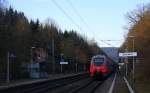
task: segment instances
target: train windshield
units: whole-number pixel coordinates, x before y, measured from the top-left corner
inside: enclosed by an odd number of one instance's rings
[[[95,58],[94,57],[93,62],[95,66],[99,66],[103,64],[104,62],[104,58]]]

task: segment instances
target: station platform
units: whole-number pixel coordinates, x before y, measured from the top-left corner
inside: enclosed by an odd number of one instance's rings
[[[81,73],[77,73],[63,74],[52,74],[47,77],[49,78],[32,79],[25,79],[19,80],[11,81],[8,83],[0,83],[0,89],[12,87],[23,85],[30,84],[38,82],[41,82],[49,80],[53,80],[61,78],[63,78],[76,75],[87,73],[88,72],[79,72]]]
[[[117,74],[116,79],[115,85],[114,88],[113,93],[131,93],[128,91],[128,87],[127,87],[125,82],[122,76]]]
[[[132,88],[131,86],[125,77],[126,76],[124,76],[119,73],[118,74],[117,72],[116,77],[114,88],[112,93],[135,93]]]

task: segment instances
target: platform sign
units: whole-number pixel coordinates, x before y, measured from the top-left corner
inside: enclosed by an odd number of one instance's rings
[[[60,64],[68,64],[68,62],[60,62]]]
[[[9,58],[16,58],[16,55],[13,53],[9,53]]]
[[[137,52],[127,52],[123,53],[119,53],[119,57],[133,57],[137,56]]]

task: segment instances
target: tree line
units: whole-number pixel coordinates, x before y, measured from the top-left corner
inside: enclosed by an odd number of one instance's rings
[[[141,81],[145,80],[146,81],[150,79],[150,59],[149,55],[150,51],[150,4],[146,4],[148,5],[141,6],[137,8],[137,9],[133,11],[128,13],[127,15],[128,23],[129,21],[128,28],[128,33],[126,37],[126,39],[124,43],[121,48],[122,52],[125,48],[129,51],[133,51],[134,48],[134,51],[137,51],[138,55],[136,58],[136,77]],[[132,66],[132,58],[129,63],[129,66],[133,67]],[[134,43],[134,45],[132,44]],[[134,39],[134,42],[133,41]]]
[[[51,64],[52,56],[52,49],[54,46],[54,56],[55,62],[59,62],[60,60],[60,54],[64,54],[64,59],[69,60],[73,65],[76,61],[77,62],[81,64],[89,64],[89,61],[92,55],[96,54],[100,52],[100,48],[98,46],[96,42],[90,42],[84,37],[79,34],[74,30],[68,31],[63,31],[56,26],[52,21],[47,20],[47,22],[43,23],[41,23],[38,19],[36,20],[28,20],[26,16],[25,16],[23,12],[19,12],[12,8],[13,7],[7,8],[1,5],[3,5],[3,0],[0,0],[1,7],[0,8],[0,51],[1,49],[0,56],[0,73],[1,78],[5,78],[7,61],[7,53],[10,52],[15,54],[16,58],[10,60],[13,62],[9,64],[13,65],[12,66],[11,70],[13,70],[12,73],[16,73],[17,71],[16,77],[18,77],[18,75],[22,73],[21,66],[23,64],[29,63],[31,59],[31,48],[34,47],[42,47],[47,53],[48,54],[47,63],[49,62],[49,66]],[[60,65],[56,65],[56,70],[59,66]]]

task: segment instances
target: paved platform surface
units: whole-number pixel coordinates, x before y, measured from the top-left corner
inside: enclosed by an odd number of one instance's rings
[[[35,79],[23,80],[19,80],[8,83],[4,83],[0,85],[0,90],[1,88],[12,87],[21,85],[28,84],[38,82],[44,81],[47,80],[51,80],[61,78],[75,75],[79,74],[83,74],[81,73],[74,73],[72,74],[52,74],[48,77],[50,78],[40,79]],[[123,78],[124,77],[119,74],[116,74],[116,77],[114,86],[113,91],[112,93],[130,93],[128,88]],[[112,82],[114,78],[113,74],[111,78],[110,76],[102,86],[100,86],[99,90],[98,90],[94,93],[108,93],[109,87],[110,87]]]
[[[101,84],[95,92],[96,93],[108,93],[110,89],[112,83],[114,79],[115,74],[113,74],[105,80],[102,85]]]
[[[114,85],[113,93],[130,93],[128,88],[123,78],[124,77],[119,74],[115,74],[117,75],[116,78],[115,87]]]
[[[49,75],[49,77],[48,78],[34,79],[25,79],[12,81],[9,83],[0,83],[0,89],[3,88],[12,87],[21,85],[35,83],[36,82],[40,82],[48,80],[54,80],[55,79],[62,78],[75,75],[84,73],[86,72],[82,72],[80,73],[65,74],[53,74]]]

